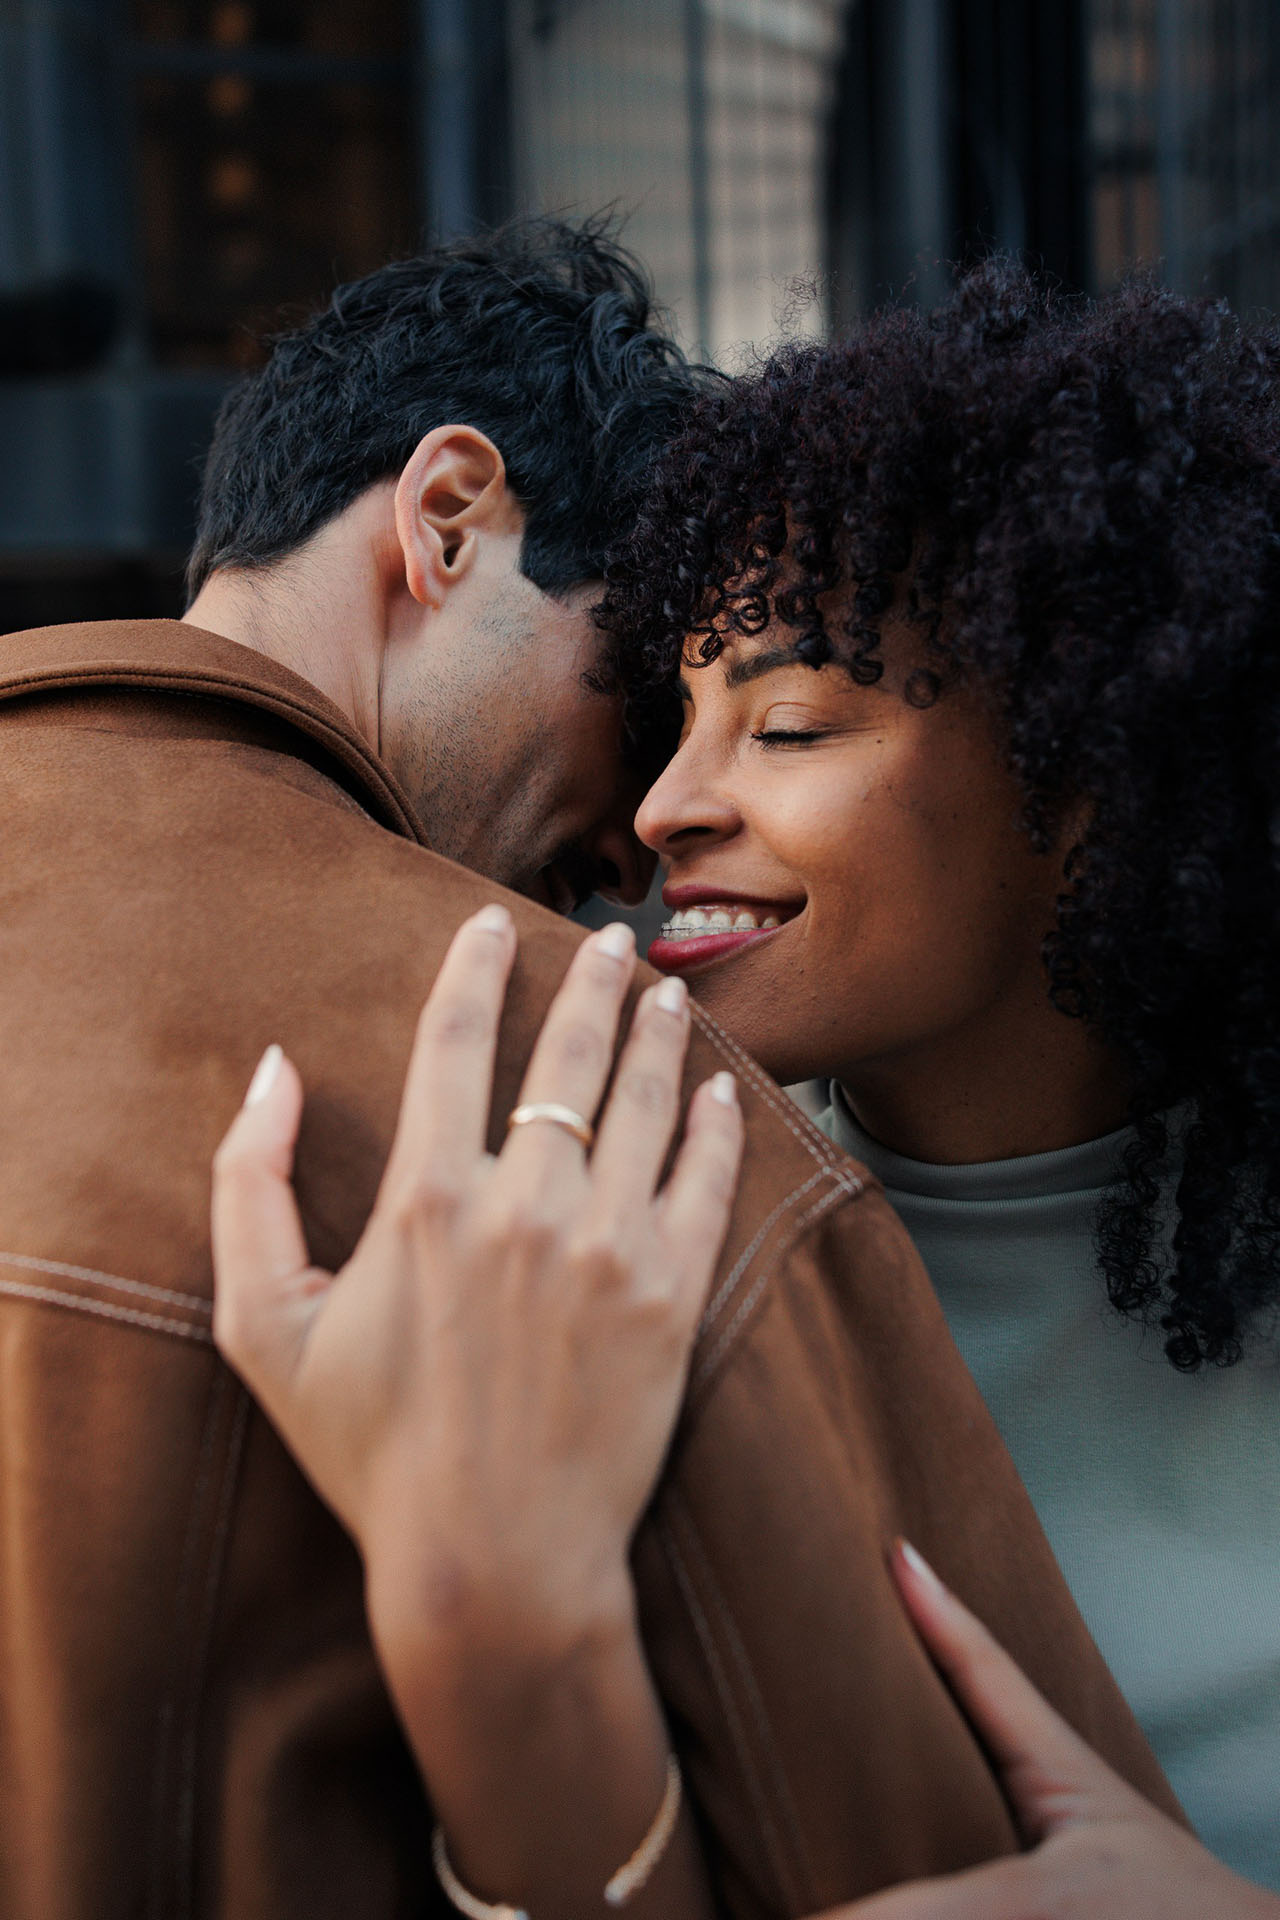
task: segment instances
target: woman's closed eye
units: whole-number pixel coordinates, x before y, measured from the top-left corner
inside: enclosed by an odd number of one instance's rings
[[[759,716],[759,724],[750,730],[751,739],[766,748],[787,748],[812,744],[836,730],[835,716],[816,709],[811,701],[800,702],[773,700]]]
[[[751,738],[766,748],[793,747],[812,743],[824,737],[830,730],[811,727],[805,728],[768,727],[752,732]]]

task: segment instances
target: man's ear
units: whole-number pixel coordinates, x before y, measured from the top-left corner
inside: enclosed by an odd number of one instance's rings
[[[519,509],[506,484],[505,464],[496,445],[479,430],[463,425],[444,425],[425,435],[404,467],[395,492],[395,521],[409,591],[420,604],[438,608],[450,586],[465,574],[474,559],[478,536],[484,532],[519,534],[522,523]]]

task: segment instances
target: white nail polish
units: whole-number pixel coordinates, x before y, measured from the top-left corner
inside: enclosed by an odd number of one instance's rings
[[[710,1096],[721,1104],[731,1108],[737,1104],[737,1091],[735,1077],[729,1071],[720,1071],[710,1081]]]
[[[274,1043],[266,1049],[255,1070],[244,1099],[244,1105],[249,1108],[256,1105],[266,1098],[277,1078],[283,1058],[282,1048]]]
[[[910,1542],[903,1538],[899,1543],[902,1558],[916,1575],[936,1590],[942,1590],[943,1584],[931,1566]]]
[[[655,994],[655,1004],[669,1014],[679,1015],[684,1012],[688,998],[688,990],[683,980],[675,976],[668,976],[657,988]]]
[[[624,960],[630,957],[635,947],[635,937],[632,928],[625,923],[617,922],[609,925],[596,934],[595,941],[598,950],[615,959]]]
[[[510,913],[506,907],[498,903],[489,903],[474,916],[473,924],[477,929],[494,933],[506,933],[512,925]]]

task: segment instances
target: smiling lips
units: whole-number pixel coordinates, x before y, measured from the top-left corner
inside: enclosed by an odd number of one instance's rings
[[[742,949],[746,945],[778,930],[790,914],[775,907],[727,901],[680,907],[674,911],[646,956],[651,964],[663,972],[682,971]]]

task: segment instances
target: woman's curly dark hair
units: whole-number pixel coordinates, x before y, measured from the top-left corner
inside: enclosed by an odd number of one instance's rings
[[[1235,1361],[1280,1296],[1280,334],[1140,281],[1094,303],[1054,294],[1006,260],[974,269],[937,312],[887,311],[835,346],[794,345],[708,398],[661,463],[637,526],[611,562],[600,623],[637,732],[655,738],[667,718],[675,668],[687,643],[714,659],[727,629],[754,635],[774,620],[795,631],[798,654],[815,667],[835,658],[860,682],[880,677],[878,622],[906,574],[922,655],[905,697],[928,703],[958,679],[988,689],[1024,796],[1026,831],[1042,850],[1078,830],[1046,958],[1051,997],[1122,1053],[1132,1073],[1134,1140],[1098,1220],[1099,1259],[1112,1303],[1160,1325],[1176,1368]],[[1161,1217],[1162,1177],[1181,1164],[1173,1239]]]

